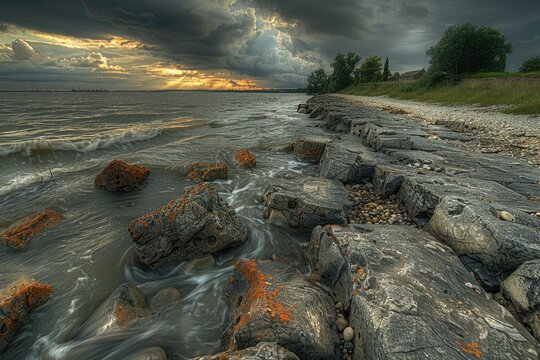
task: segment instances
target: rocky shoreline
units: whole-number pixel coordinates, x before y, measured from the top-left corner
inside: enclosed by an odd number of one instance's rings
[[[221,339],[224,352],[195,359],[476,359],[538,359],[540,351],[540,169],[500,154],[468,151],[472,136],[468,122],[441,121],[428,124],[362,105],[344,96],[327,95],[314,97],[297,109],[311,118],[317,126],[328,130],[329,137],[300,137],[295,144],[285,147],[297,161],[320,164],[318,177],[282,171],[269,180],[267,189],[261,195],[262,217],[271,223],[311,234],[307,251],[312,271],[305,274],[281,259],[238,259],[229,276],[226,295],[229,302],[228,322]],[[157,269],[165,264],[185,264],[184,269],[214,265],[214,257],[245,241],[250,234],[233,209],[223,201],[210,182],[228,177],[227,163],[187,163],[184,175],[199,184],[186,188],[184,194],[129,223],[129,231],[141,263]],[[181,295],[176,288],[165,288],[148,300],[133,283],[121,285],[93,315],[98,319],[80,336],[91,337],[151,321],[153,315],[175,304]],[[47,301],[53,289],[43,283],[25,282],[7,290],[0,299],[0,350],[8,345],[17,330],[27,322],[30,311]],[[127,192],[144,187],[149,169],[115,160],[96,177],[95,186],[107,191]],[[15,223],[0,234],[1,242],[32,246],[32,237],[62,221],[62,214],[46,210]],[[233,162],[245,171],[257,165],[255,157],[245,148],[230,155]],[[152,347],[131,356],[131,360],[172,358],[165,347]]]

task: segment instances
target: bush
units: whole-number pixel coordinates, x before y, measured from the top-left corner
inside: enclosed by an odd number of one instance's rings
[[[528,59],[525,60],[519,70],[521,72],[525,72],[523,73],[529,72],[533,72],[540,71],[540,56],[536,56],[538,57],[532,57]]]
[[[360,67],[360,80],[362,83],[369,82],[373,82],[380,81],[382,77],[381,71],[382,69],[381,58],[377,56],[373,55],[368,57]]]
[[[308,83],[307,90],[308,94],[325,93],[328,79],[324,69],[320,68],[312,72],[308,77]]]

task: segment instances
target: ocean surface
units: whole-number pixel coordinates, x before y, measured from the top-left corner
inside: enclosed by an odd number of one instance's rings
[[[31,314],[30,319],[0,357],[4,360],[33,359],[123,359],[143,348],[159,346],[166,350],[170,359],[182,359],[220,351],[220,335],[227,325],[228,305],[224,289],[232,266],[240,258],[269,258],[273,255],[286,259],[304,271],[309,271],[305,255],[309,235],[267,224],[263,219],[260,197],[273,174],[283,169],[307,173],[315,171],[314,165],[295,162],[292,155],[268,150],[268,145],[292,142],[300,135],[325,133],[308,118],[295,112],[297,104],[305,102],[308,97],[298,94],[217,93],[201,92],[128,93],[0,93],[0,231],[23,217],[47,208],[58,210],[67,217],[59,225],[30,241],[23,250],[16,251],[0,247],[0,290],[22,279],[32,278],[51,285],[55,291],[50,300]],[[127,227],[131,221],[179,196],[193,183],[185,178],[181,168],[189,161],[225,161],[230,165],[229,180],[214,183],[220,194],[236,211],[249,230],[249,238],[246,243],[219,256],[215,268],[185,272],[181,263],[154,270],[144,266],[137,258]],[[149,301],[161,288],[176,287],[182,296],[175,306],[128,330],[108,330],[103,327],[103,306],[116,288],[127,281],[136,284]],[[93,179],[113,158],[140,164],[152,171],[145,186],[131,193],[109,193],[93,187]],[[238,169],[230,157],[233,152],[243,148],[250,148],[257,159],[257,169]]]

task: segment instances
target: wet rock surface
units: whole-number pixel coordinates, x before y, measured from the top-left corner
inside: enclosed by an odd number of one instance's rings
[[[330,141],[328,138],[322,137],[311,136],[309,137],[298,138],[294,146],[294,152],[296,160],[305,162],[309,162],[318,163],[323,153],[327,143]]]
[[[255,346],[241,350],[228,351],[213,355],[203,356],[190,359],[193,360],[220,360],[227,359],[250,360],[299,360],[299,358],[293,353],[275,343],[261,342]]]
[[[167,262],[179,262],[196,258],[209,254],[218,253],[230,247],[245,241],[247,237],[247,228],[238,218],[234,210],[222,200],[214,188],[209,184],[200,184],[186,189],[183,195],[172,200],[164,206],[141,217],[130,224],[128,229],[131,236],[136,245],[136,251],[141,261],[147,265],[155,267]]]
[[[226,180],[228,177],[228,168],[226,164],[221,162],[217,163],[199,162],[194,162],[186,165],[186,176],[190,179],[197,182],[210,182],[216,180]]]
[[[6,347],[13,338],[16,333],[29,319],[29,315],[31,311],[43,304],[48,300],[52,292],[52,288],[50,286],[33,281],[27,281],[16,285],[9,289],[4,289],[0,294],[0,352]]]
[[[346,224],[350,208],[350,204],[347,198],[347,193],[342,183],[331,179],[301,175],[291,172],[282,171],[275,175],[262,197],[264,205],[263,216],[270,222],[310,231],[313,227],[323,224]]]
[[[111,192],[128,192],[133,190],[142,184],[149,174],[149,170],[137,164],[128,164],[120,160],[112,160],[106,168],[101,173],[97,175],[94,181],[94,185],[99,188],[101,188]]]
[[[57,224],[63,219],[63,215],[54,210],[47,209],[26,217],[3,231],[0,235],[0,239],[3,245],[15,249],[21,249],[33,238],[40,234],[47,229],[54,227]]]
[[[165,351],[159,347],[152,347],[143,350],[126,358],[125,360],[166,360],[168,359],[167,355]]]
[[[246,168],[252,168],[256,167],[256,160],[252,153],[247,149],[242,150],[238,151],[234,154],[234,159],[237,164],[241,167]]]
[[[263,341],[277,343],[295,354],[302,359],[333,359],[338,356],[339,340],[335,326],[336,316],[332,299],[325,291],[309,282],[301,273],[285,264],[268,260],[240,260],[235,266],[229,280],[228,294],[230,294],[230,325],[224,334],[222,340],[225,346],[232,349],[245,349]]]
[[[97,331],[99,333],[118,328],[124,329],[132,325],[138,321],[142,321],[151,315],[151,311],[148,307],[146,300],[144,296],[137,286],[131,283],[125,283],[120,286],[112,295],[106,306],[107,312],[103,326]]]
[[[537,340],[540,340],[540,260],[536,259],[524,263],[502,283],[501,291],[504,297],[510,301],[515,308],[518,316],[531,330]]]
[[[321,282],[330,288],[349,314],[349,326],[355,330],[353,359],[458,359],[477,358],[500,359],[536,359],[540,351],[538,344],[520,323],[495,302],[487,298],[472,275],[465,269],[453,251],[448,247],[441,244],[424,231],[407,226],[373,225],[350,225],[346,227],[336,226],[318,227],[313,231],[310,247],[310,258]]]

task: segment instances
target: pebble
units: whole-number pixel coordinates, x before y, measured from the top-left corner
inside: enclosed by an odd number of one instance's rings
[[[515,221],[515,217],[510,213],[506,211],[503,211],[499,212],[499,218],[502,220],[510,222],[514,222]]]
[[[336,321],[336,325],[338,329],[338,331],[342,332],[348,325],[348,321],[343,317],[338,317]]]
[[[345,342],[350,342],[353,340],[354,336],[354,329],[351,327],[346,327],[343,331],[343,338]]]

